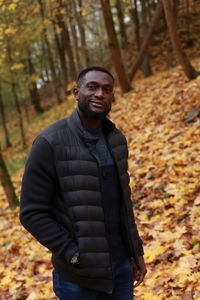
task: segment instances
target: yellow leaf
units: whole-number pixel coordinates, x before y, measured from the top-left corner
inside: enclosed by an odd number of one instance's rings
[[[15,33],[15,29],[11,27],[10,27],[6,29],[5,32],[6,35],[11,35]]]
[[[13,3],[8,6],[8,10],[12,11],[15,10],[17,5],[14,3]]]
[[[164,253],[167,248],[168,247],[160,246],[156,248],[151,251],[147,252],[149,251],[145,252],[145,259],[147,263],[150,263],[154,261],[157,256],[163,253]]]
[[[200,272],[196,273],[195,273],[188,277],[188,280],[193,282],[197,281],[198,283],[200,280]]]
[[[12,66],[11,67],[10,69],[12,70],[15,70],[24,68],[24,64],[15,64]]]
[[[27,298],[25,299],[30,300],[37,300],[38,298],[38,293],[34,292],[31,292]]]
[[[182,251],[183,254],[188,255],[192,253],[192,250],[186,250]]]
[[[147,300],[161,300],[164,299],[160,296],[156,296],[151,293],[147,292],[146,291],[142,297],[142,299]]]
[[[51,21],[47,19],[46,18],[43,22],[44,26],[46,26],[46,27],[50,25],[51,25]]]
[[[66,89],[69,90],[70,90],[77,84],[75,83],[77,82],[73,81],[68,84]]]
[[[1,285],[4,285],[2,286],[6,285],[5,286],[11,284],[10,283],[10,279],[11,281],[10,276],[11,275],[8,275],[4,277],[1,281]]]

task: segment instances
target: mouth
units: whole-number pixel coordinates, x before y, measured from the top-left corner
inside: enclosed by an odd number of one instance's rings
[[[90,104],[91,106],[98,109],[104,109],[105,107],[105,105],[102,101],[92,100],[91,99]]]

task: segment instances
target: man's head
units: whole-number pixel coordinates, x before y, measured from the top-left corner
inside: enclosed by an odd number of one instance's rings
[[[111,73],[105,69],[101,67],[93,67],[83,69],[78,76],[77,81],[77,86],[73,90],[74,95],[78,103],[78,109],[81,114],[86,118],[91,120],[100,120],[106,117],[109,112],[111,108],[114,97],[113,91],[114,85],[114,79]]]

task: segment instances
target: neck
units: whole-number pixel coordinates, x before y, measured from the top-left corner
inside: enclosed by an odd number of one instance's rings
[[[100,127],[101,123],[101,120],[96,120],[87,118],[80,110],[78,107],[78,112],[82,125],[86,128],[94,128],[92,129]]]

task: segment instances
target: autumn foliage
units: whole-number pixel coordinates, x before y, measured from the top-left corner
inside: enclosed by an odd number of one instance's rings
[[[145,257],[148,269],[148,273],[144,284],[135,291],[136,299],[156,300],[167,299],[200,299],[200,292],[199,283],[200,277],[199,260],[200,238],[199,234],[200,222],[200,163],[199,154],[200,120],[197,113],[193,120],[187,118],[191,108],[196,106],[196,110],[200,111],[199,98],[200,78],[188,83],[178,67],[167,72],[160,73],[146,80],[142,80],[135,83],[135,93],[129,93],[119,101],[115,107],[113,115],[118,124],[125,133],[128,139],[130,152],[129,169],[130,167],[133,206],[137,217],[137,222],[145,244]],[[196,66],[200,63],[195,60]]]
[[[134,82],[134,91],[127,93],[122,97],[116,88],[117,98],[112,111],[111,118],[126,135],[129,146],[129,168],[131,176],[132,200],[140,233],[144,242],[145,255],[148,271],[145,282],[135,290],[135,299],[153,300],[200,299],[200,289],[199,285],[200,275],[199,265],[200,253],[200,239],[199,235],[200,221],[200,175],[199,140],[200,134],[199,101],[200,81],[199,77],[189,82],[179,66],[166,72],[159,73],[147,79],[138,80]],[[0,299],[23,300],[56,299],[52,291],[51,276],[52,270],[49,251],[38,244],[20,224],[18,218],[18,209],[12,211],[8,208],[2,188],[0,194],[0,239],[1,243],[0,254]],[[30,147],[34,137],[40,130],[56,120],[69,114],[72,110],[74,105],[63,103],[43,114],[42,118],[38,117],[31,122],[27,129],[28,142]],[[11,157],[16,160],[27,153],[20,151],[19,141],[14,146],[4,152],[6,158]],[[21,177],[24,169],[20,169],[12,178],[18,195],[20,191]],[[197,58],[193,62],[197,69],[200,70],[200,62]],[[192,108],[195,113],[191,113]]]

